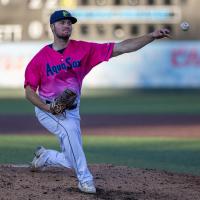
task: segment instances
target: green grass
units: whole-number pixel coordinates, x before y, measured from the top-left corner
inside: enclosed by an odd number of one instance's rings
[[[199,101],[200,97],[200,92],[196,90],[127,90],[108,90],[88,90],[87,92],[83,92],[83,95],[81,99],[81,108],[80,110],[82,114],[164,114],[200,114],[200,105]],[[33,114],[34,112],[33,107],[28,101],[23,98],[19,98],[13,97],[0,98],[0,114]]]
[[[115,165],[124,165],[137,168],[143,168],[165,170],[173,172],[185,173],[189,173],[197,175],[200,175],[200,139],[192,139],[158,138],[148,138],[126,137],[117,137],[87,136],[83,137],[84,148],[87,159],[90,164],[95,163],[111,163]],[[43,145],[48,148],[59,149],[59,146],[54,136],[34,136],[0,135],[0,151],[2,152],[0,155],[0,163],[12,163],[21,164],[28,163],[32,159],[35,146],[39,145]]]

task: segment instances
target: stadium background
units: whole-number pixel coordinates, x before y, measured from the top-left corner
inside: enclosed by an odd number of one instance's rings
[[[81,110],[84,141],[84,146],[89,163],[100,163],[104,162],[143,168],[155,168],[188,173],[199,174],[199,155],[200,145],[199,134],[200,111],[199,100],[200,74],[199,21],[199,0],[87,0],[78,1],[62,0],[29,0],[25,1],[15,0],[0,0],[0,71],[0,118],[1,148],[0,163],[14,163],[21,164],[29,162],[32,158],[32,153],[35,147],[39,143],[58,149],[57,141],[40,126],[34,117],[33,106],[24,99],[23,83],[26,64],[37,51],[45,44],[51,42],[51,35],[49,27],[49,15],[54,9],[63,8],[69,10],[80,20],[75,26],[72,37],[75,39],[101,42],[110,41],[119,41],[129,37],[136,37],[154,30],[155,28],[166,27],[172,31],[172,40],[156,41],[138,52],[125,55],[113,59],[108,63],[103,63],[90,73],[84,82]],[[181,31],[179,25],[181,21],[188,21],[191,25],[190,31],[186,32]]]

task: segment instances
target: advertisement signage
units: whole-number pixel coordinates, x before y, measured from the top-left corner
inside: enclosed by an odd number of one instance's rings
[[[86,77],[83,83],[83,87],[112,87],[149,88],[170,87],[175,88],[200,87],[200,42],[194,41],[180,42],[182,41],[155,41],[142,49],[132,53],[122,55],[117,57],[111,58],[109,62],[102,63],[95,67]],[[25,67],[31,59],[45,43],[33,43],[2,43],[0,46],[0,87],[17,88],[23,87]]]

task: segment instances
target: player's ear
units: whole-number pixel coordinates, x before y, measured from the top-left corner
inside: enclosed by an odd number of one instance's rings
[[[52,31],[53,33],[55,28],[54,25],[55,24],[50,24],[50,27]]]

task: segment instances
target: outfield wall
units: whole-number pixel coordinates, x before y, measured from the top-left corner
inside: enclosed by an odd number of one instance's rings
[[[173,88],[189,88],[193,87],[195,88],[200,87],[200,41],[156,41],[136,52],[113,58],[108,62],[104,62],[91,71],[89,75],[85,79],[84,86],[89,88],[104,87],[111,87],[115,88],[119,87],[140,88],[160,88],[164,87]],[[1,43],[0,48],[0,87],[15,88],[23,87],[24,71],[27,64],[31,58],[46,42],[41,43],[31,42],[25,42],[21,43]]]

